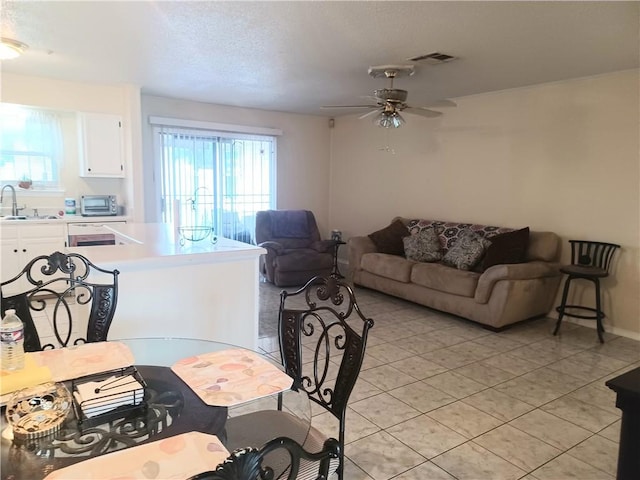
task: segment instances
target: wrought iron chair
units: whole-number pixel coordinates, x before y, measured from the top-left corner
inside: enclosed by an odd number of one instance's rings
[[[340,447],[339,462],[332,463],[331,472],[336,471],[340,480],[343,478],[345,423],[348,399],[357,380],[364,357],[368,332],[375,322],[362,314],[351,287],[339,279],[331,277],[315,277],[295,292],[281,291],[279,315],[279,337],[282,360],[285,370],[294,380],[293,388],[306,392],[310,400],[330,412],[339,422],[338,442]],[[277,424],[280,431],[295,432],[309,428],[308,424],[286,411],[260,411],[232,418],[230,422],[242,422],[245,426],[254,425],[256,429],[264,428],[267,435],[269,425]],[[312,451],[320,448],[326,438],[322,432],[311,426],[303,446]],[[331,360],[340,364],[336,376],[328,370],[332,364]],[[304,462],[301,468],[306,471]]]
[[[218,465],[214,471],[204,472],[190,478],[189,480],[262,480],[275,478],[273,469],[268,466],[263,466],[263,461],[268,462],[268,455],[280,449],[284,449],[288,455],[291,466],[287,478],[289,480],[295,480],[299,478],[300,464],[303,459],[316,465],[313,477],[304,477],[309,479],[322,480],[328,479],[330,459],[338,458],[340,450],[337,440],[330,438],[325,441],[322,450],[317,453],[309,453],[298,443],[288,437],[279,437],[269,442],[260,449],[249,447],[237,449],[222,463]]]
[[[75,340],[72,344],[106,341],[117,303],[119,271],[99,268],[81,254],[55,252],[50,255],[41,255],[31,260],[18,275],[0,283],[0,309],[3,316],[6,309],[14,309],[25,325],[24,351],[37,351],[68,346],[76,325],[87,322],[86,336]],[[50,342],[44,344],[36,326],[34,316],[47,323],[45,315],[49,316],[58,345]]]
[[[620,245],[609,243],[580,240],[569,240],[571,247],[571,265],[561,266],[560,271],[568,276],[565,282],[561,303],[556,309],[559,314],[553,335],[558,333],[563,317],[567,316],[585,319],[595,319],[598,336],[600,343],[604,343],[603,335],[604,331],[602,321],[605,316],[601,306],[600,279],[608,276],[613,255]],[[595,308],[581,305],[568,305],[567,300],[571,281],[577,279],[585,279],[595,284]],[[577,313],[581,311],[587,313]]]

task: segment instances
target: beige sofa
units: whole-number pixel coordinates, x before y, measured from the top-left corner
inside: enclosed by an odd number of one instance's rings
[[[464,271],[439,263],[422,263],[409,260],[402,256],[379,253],[369,236],[355,236],[348,240],[349,268],[354,284],[373,289],[432,308],[472,320],[495,330],[526,319],[547,314],[552,308],[561,277],[556,259],[559,251],[560,239],[555,233],[531,231],[524,263],[496,265],[487,268],[484,272]],[[407,225],[410,219],[395,217]]]

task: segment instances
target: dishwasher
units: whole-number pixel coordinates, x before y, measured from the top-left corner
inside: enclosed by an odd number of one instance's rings
[[[106,228],[104,223],[74,223],[68,225],[68,239],[70,247],[96,246],[107,245],[116,245],[115,236],[113,232]],[[112,222],[115,224],[126,222]]]

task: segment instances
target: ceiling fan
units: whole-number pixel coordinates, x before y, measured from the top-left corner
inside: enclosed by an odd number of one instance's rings
[[[374,124],[384,128],[398,128],[406,122],[399,112],[401,112],[428,117],[436,117],[442,115],[442,112],[430,109],[456,106],[455,102],[448,100],[441,100],[428,107],[413,107],[406,103],[408,92],[405,90],[393,88],[394,79],[401,76],[410,76],[414,74],[415,70],[413,65],[382,65],[380,66],[371,66],[368,71],[369,75],[375,78],[384,77],[389,79],[388,87],[374,90],[374,96],[368,97],[376,104],[356,105],[333,105],[320,107],[325,109],[346,108],[365,108],[371,110],[359,117],[361,119],[374,115]]]

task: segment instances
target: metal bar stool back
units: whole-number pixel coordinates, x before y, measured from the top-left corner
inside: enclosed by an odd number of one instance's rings
[[[569,240],[571,247],[571,264],[562,266],[559,271],[568,275],[564,285],[561,303],[556,309],[559,314],[553,335],[558,333],[563,317],[567,316],[584,319],[592,319],[596,320],[599,342],[604,343],[603,335],[604,331],[602,321],[605,316],[601,306],[600,279],[608,276],[612,260],[615,252],[621,246],[616,244],[583,240]],[[575,279],[583,279],[592,282],[595,287],[595,308],[581,305],[567,304],[570,282]]]

